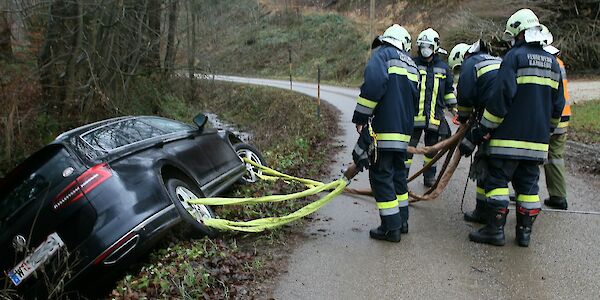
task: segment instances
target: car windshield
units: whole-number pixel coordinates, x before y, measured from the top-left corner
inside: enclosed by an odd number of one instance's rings
[[[30,159],[19,166],[10,176],[2,187],[0,191],[0,229],[3,230],[13,215],[17,214],[21,210],[33,201],[46,199],[50,190],[66,180],[63,176],[63,171],[67,167],[73,165],[72,160],[68,152],[62,147],[58,145],[52,145],[43,149]]]

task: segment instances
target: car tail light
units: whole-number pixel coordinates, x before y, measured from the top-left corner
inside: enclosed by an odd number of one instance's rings
[[[99,164],[89,169],[72,182],[62,191],[58,195],[52,202],[52,206],[54,210],[62,209],[82,198],[84,194],[89,192],[112,176],[112,171],[106,162],[102,164]]]

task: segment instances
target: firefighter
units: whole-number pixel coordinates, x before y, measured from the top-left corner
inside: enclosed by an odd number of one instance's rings
[[[505,37],[512,47],[504,57],[497,75],[494,97],[488,100],[480,123],[468,131],[460,145],[461,154],[468,155],[473,151],[472,145],[479,145],[485,140],[489,140],[489,146],[486,152],[489,156],[487,172],[484,183],[486,195],[486,225],[480,229],[469,234],[470,241],[501,246],[505,244],[504,228],[508,214],[509,194],[508,184],[510,180],[516,192],[516,240],[519,246],[525,247],[529,245],[533,224],[541,209],[538,192],[539,166],[547,156],[550,134],[559,123],[564,104],[563,89],[559,64],[553,56],[543,50],[542,45],[544,38],[539,21],[534,12],[528,9],[522,9],[511,15],[506,24]]]
[[[463,44],[459,44],[452,49],[449,56],[449,66],[453,69],[461,66],[460,79],[457,86],[458,121],[464,125],[470,118],[475,122],[479,122],[483,115],[486,102],[490,99],[494,97],[494,85],[501,62],[501,58],[490,55],[488,49],[489,48],[481,39],[472,45]],[[471,212],[464,213],[464,219],[469,222],[485,223],[484,217],[486,197],[483,186],[485,174],[487,167],[487,159],[486,150],[489,144],[485,143],[479,147],[474,157],[474,161],[470,169],[469,177],[477,182],[476,195],[476,208]]]
[[[419,99],[415,107],[414,128],[409,145],[416,147],[424,131],[424,142],[426,146],[434,145],[443,137],[450,136],[450,130],[444,116],[443,109],[446,108],[453,109],[456,105],[456,98],[454,94],[453,81],[453,75],[448,66],[439,56],[439,53],[448,53],[440,47],[440,40],[439,35],[435,30],[428,28],[420,33],[417,39],[418,53],[414,60],[418,67],[420,78]],[[424,186],[431,187],[435,182],[436,168],[433,164],[424,174]],[[424,156],[424,164],[428,163],[432,160],[436,153],[429,153]],[[412,154],[409,154],[406,163],[408,170],[412,162]]]
[[[565,178],[564,155],[564,151],[567,137],[566,134],[571,113],[569,94],[568,92],[566,72],[564,63],[560,58],[560,50],[551,45],[553,41],[552,35],[546,26],[542,26],[542,30],[546,34],[548,39],[544,48],[547,52],[556,57],[557,61],[560,66],[564,93],[564,97],[566,102],[562,114],[560,122],[550,138],[548,158],[544,166],[545,175],[549,198],[544,200],[545,205],[553,208],[566,210],[568,208],[567,199],[567,195]]]
[[[399,25],[394,24],[385,31],[381,37],[376,38],[372,45],[373,50],[364,72],[364,79],[357,102],[352,121],[356,126],[358,133],[367,133],[372,139],[371,163],[369,167],[369,177],[373,193],[376,200],[382,225],[370,231],[371,238],[393,242],[399,242],[401,231],[408,232],[408,193],[406,181],[406,169],[404,163],[411,133],[413,129],[414,104],[418,95],[417,88],[419,79],[417,67],[408,54],[411,46],[411,38],[406,29]],[[367,150],[354,148],[356,152]],[[359,157],[365,154],[357,153]]]

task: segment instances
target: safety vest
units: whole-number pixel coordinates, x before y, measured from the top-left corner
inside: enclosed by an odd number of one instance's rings
[[[561,75],[560,66],[554,57],[542,49],[539,44],[529,44],[520,40],[504,57],[497,75],[496,96],[487,102],[480,124],[492,131],[492,135],[489,143],[488,153],[491,157],[543,161],[547,158],[548,145],[551,130],[559,124],[565,103]]]
[[[561,74],[563,85],[565,104],[562,114],[560,122],[557,127],[552,134],[563,134],[567,132],[567,130],[571,114],[571,103],[569,94],[568,89],[568,83],[566,73],[566,69],[563,61],[559,58],[556,58],[560,66]]]
[[[363,82],[352,119],[352,123],[364,125],[372,118],[371,124],[377,143],[377,149],[385,151],[406,151],[413,128],[414,105],[418,96],[417,88],[419,81],[419,77],[416,65],[407,53],[386,43],[374,49],[365,69]]]
[[[438,131],[443,117],[443,109],[447,107],[455,106],[457,102],[454,92],[453,83],[453,75],[447,64],[436,55],[434,55],[433,59],[430,63],[420,56],[414,58],[417,65],[420,77],[419,98],[418,104],[415,107],[414,128],[426,128],[433,131]]]

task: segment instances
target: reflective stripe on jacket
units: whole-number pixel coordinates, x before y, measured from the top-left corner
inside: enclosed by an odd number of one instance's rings
[[[413,128],[414,107],[418,96],[417,88],[419,81],[418,71],[414,62],[406,53],[388,44],[384,44],[373,50],[373,51],[365,69],[363,82],[353,117],[352,123],[365,125],[371,115],[373,129],[377,137],[377,148],[381,150],[394,151],[406,151]]]
[[[414,128],[427,128],[434,131],[438,131],[440,126],[440,120],[444,117],[442,108],[455,106],[457,102],[454,92],[453,83],[453,75],[447,64],[436,55],[434,55],[433,60],[429,63],[421,56],[414,58],[418,68],[420,77],[419,100],[415,107]]]
[[[474,111],[478,120],[482,116],[485,105],[488,100],[494,97],[494,87],[498,71],[502,62],[501,58],[492,56],[483,52],[479,52],[471,55],[463,62],[457,88],[458,113],[461,118],[469,118]]]
[[[496,96],[488,101],[480,123],[492,131],[488,153],[493,157],[542,161],[547,157],[548,145],[550,134],[559,123],[565,102],[559,64],[553,56],[544,51],[539,44],[528,44],[520,40],[505,56],[498,71],[495,92]]]

